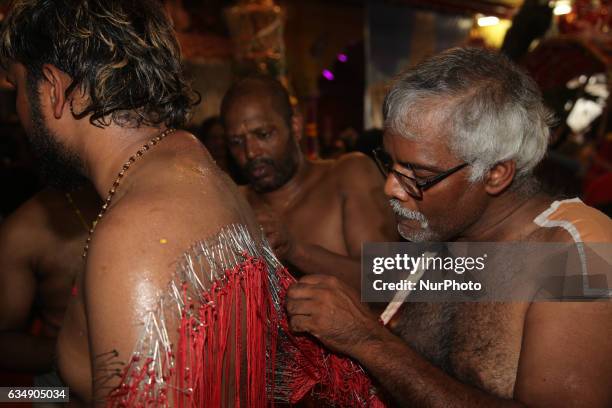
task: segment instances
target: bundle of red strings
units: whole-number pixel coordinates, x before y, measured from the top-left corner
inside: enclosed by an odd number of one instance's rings
[[[350,407],[356,406],[373,407],[384,406],[373,393],[371,383],[361,368],[347,358],[329,354],[312,337],[296,336],[289,331],[285,314],[278,304],[288,287],[294,280],[283,267],[272,272],[264,259],[247,256],[243,262],[230,269],[197,299],[189,296],[188,283],[183,281],[181,314],[178,329],[178,343],[170,347],[175,352],[159,352],[159,358],[148,357],[144,362],[137,353],[124,369],[120,385],[110,393],[106,406],[140,407],[155,406],[192,407],[206,407],[241,406],[257,408],[273,405],[276,399],[294,403],[310,393],[332,405]],[[270,280],[269,273],[276,274]]]

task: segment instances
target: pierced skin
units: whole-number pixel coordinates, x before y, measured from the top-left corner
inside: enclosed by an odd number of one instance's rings
[[[59,340],[60,372],[76,396],[86,403],[103,401],[108,391],[118,384],[119,377],[115,376],[115,366],[130,359],[145,313],[153,309],[160,293],[164,292],[172,279],[176,263],[184,252],[196,241],[214,234],[226,225],[238,222],[249,227],[253,236],[258,234],[250,208],[226,176],[214,166],[206,150],[194,139],[178,132],[163,141],[133,166],[117,193],[116,199],[96,228],[90,248],[85,275],[78,282],[79,294],[70,308]],[[90,356],[104,355],[111,350],[117,350],[116,362],[110,367],[102,360],[91,357],[92,371],[86,370]],[[189,162],[198,162],[205,172],[173,170],[190,167]],[[178,156],[177,151],[190,153]],[[160,236],[167,241],[161,244]],[[174,336],[176,331],[168,330]],[[92,387],[92,377],[96,379]]]

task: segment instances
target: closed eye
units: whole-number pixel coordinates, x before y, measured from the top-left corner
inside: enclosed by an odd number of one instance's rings
[[[423,176],[415,173],[415,180],[419,183],[426,183],[432,180],[437,176],[435,175]]]

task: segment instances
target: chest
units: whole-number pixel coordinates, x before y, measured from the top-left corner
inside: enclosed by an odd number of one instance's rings
[[[525,308],[521,305],[472,303],[468,304],[422,303],[407,303],[401,310],[394,326],[395,331],[422,356],[460,381],[470,384],[496,395],[507,398],[512,396],[519,362]]]
[[[322,246],[327,249],[337,253],[345,254],[347,250],[344,240],[343,221],[343,198],[340,192],[328,183],[323,182],[317,186],[314,186],[294,199],[286,206],[281,205],[272,210],[292,236],[303,242]],[[256,210],[266,208],[260,203],[256,202],[252,204]]]
[[[82,256],[83,249],[87,236],[84,232],[67,237],[60,237],[47,245],[44,252],[38,261],[37,272],[41,288],[52,290],[56,286],[62,290],[66,287],[71,287],[75,277],[84,267]]]

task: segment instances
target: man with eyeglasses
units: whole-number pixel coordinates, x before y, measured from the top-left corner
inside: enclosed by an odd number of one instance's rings
[[[550,117],[535,83],[505,57],[490,51],[459,47],[433,57],[400,75],[387,94],[383,108],[385,120],[384,148],[374,152],[379,168],[386,177],[385,192],[396,215],[399,233],[410,242],[472,241],[485,242],[612,242],[612,220],[577,199],[557,200],[543,193],[531,172],[544,155],[548,146]],[[333,277],[306,276],[288,290],[287,307],[293,331],[310,333],[331,349],[354,358],[375,378],[394,405],[416,407],[542,407],[561,406],[612,407],[612,309],[610,302],[468,303],[404,303],[386,328],[378,321],[378,317],[360,303],[359,295]]]

